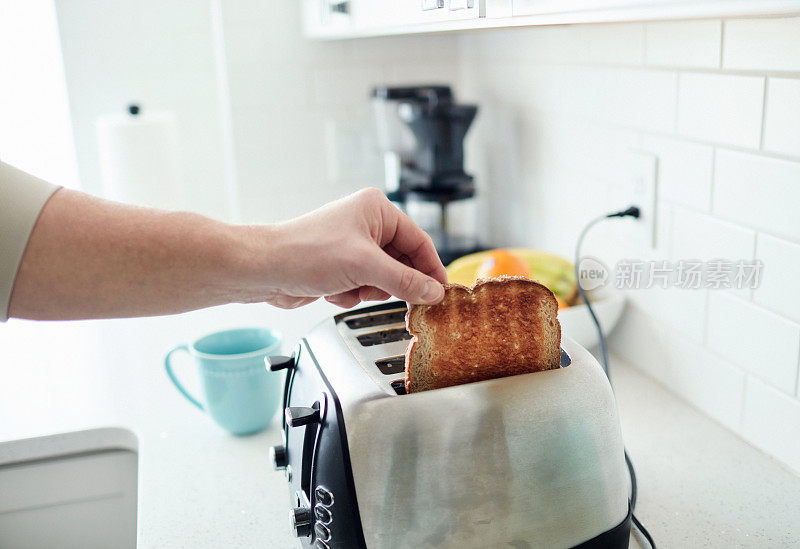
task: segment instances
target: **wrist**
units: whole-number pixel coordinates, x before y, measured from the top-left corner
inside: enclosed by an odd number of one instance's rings
[[[244,225],[230,226],[230,242],[227,253],[228,259],[228,271],[225,276],[231,293],[231,301],[242,302],[262,301],[277,290],[283,283],[280,276],[286,267],[284,256],[285,241],[280,225]]]

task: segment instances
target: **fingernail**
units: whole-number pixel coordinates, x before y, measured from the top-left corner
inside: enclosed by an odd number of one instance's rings
[[[426,302],[432,303],[437,302],[443,297],[443,289],[442,285],[437,282],[433,281],[427,281],[425,284],[422,295],[422,299]]]

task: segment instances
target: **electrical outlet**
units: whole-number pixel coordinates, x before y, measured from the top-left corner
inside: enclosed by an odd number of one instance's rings
[[[630,149],[627,157],[628,190],[627,194],[631,204],[640,207],[640,217],[632,221],[630,235],[643,246],[654,250],[657,244],[656,239],[657,158],[654,154],[639,149]]]

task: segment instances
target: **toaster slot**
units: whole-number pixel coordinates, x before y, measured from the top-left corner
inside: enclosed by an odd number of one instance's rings
[[[350,329],[357,329],[369,327],[378,326],[396,323],[405,322],[406,310],[398,310],[384,313],[362,316],[346,320],[345,322]]]
[[[407,395],[405,387],[404,380],[401,379],[391,382],[391,386],[397,394],[398,395]]]
[[[356,337],[361,345],[366,347],[394,342],[398,341],[411,339],[411,335],[407,332],[405,328],[397,328],[395,329],[385,330],[367,333]]]
[[[374,361],[380,372],[386,375],[392,375],[404,372],[405,368],[405,356],[398,356]]]

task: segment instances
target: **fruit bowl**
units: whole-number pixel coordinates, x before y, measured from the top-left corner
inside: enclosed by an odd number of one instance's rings
[[[575,301],[576,285],[573,263],[565,258],[544,251],[521,248],[510,248],[506,250],[526,261],[530,267],[531,277],[545,285],[561,300],[568,303]],[[558,317],[562,327],[562,333],[575,340],[584,347],[590,348],[598,345],[598,336],[586,305],[578,300],[577,304],[559,310]],[[625,303],[625,295],[609,284],[608,286],[586,292],[607,337],[616,325],[623,311]],[[471,286],[476,280],[477,274],[481,266],[493,251],[484,251],[464,256],[451,263],[447,268],[449,282]]]
[[[560,256],[543,251],[520,248],[507,248],[506,251],[527,262],[530,269],[531,277],[545,285],[558,297],[566,302],[570,302],[576,292],[575,279],[573,264],[568,260]],[[490,257],[494,250],[490,250],[466,255],[452,262],[447,268],[449,282],[470,286],[476,281],[479,269],[486,259]]]
[[[599,340],[597,332],[587,307],[582,302],[568,308],[559,310],[558,318],[562,328],[562,334],[571,338],[584,347],[590,349],[598,344]],[[610,335],[620,318],[625,306],[625,296],[621,291],[610,285],[605,287],[592,290],[586,292],[606,337]]]

